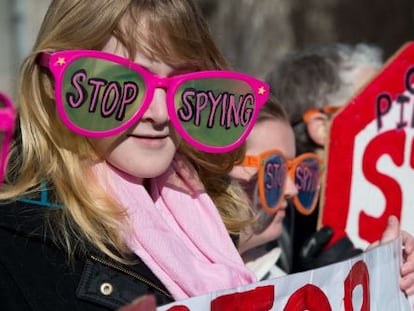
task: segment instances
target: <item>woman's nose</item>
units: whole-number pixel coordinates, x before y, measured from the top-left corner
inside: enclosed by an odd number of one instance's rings
[[[298,190],[294,182],[290,176],[287,176],[285,183],[286,181],[286,183],[284,196],[287,200],[292,198],[298,194]]]
[[[166,99],[166,90],[160,88],[156,88],[151,102],[148,108],[144,113],[141,120],[151,121],[157,124],[164,124],[168,122],[169,118]]]

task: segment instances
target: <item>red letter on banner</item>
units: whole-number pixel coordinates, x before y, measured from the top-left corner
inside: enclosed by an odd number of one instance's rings
[[[190,309],[185,306],[179,305],[178,306],[174,306],[168,309],[167,311],[191,311]]]
[[[258,287],[252,290],[244,292],[230,294],[221,296],[211,301],[211,311],[267,311],[271,309],[273,305],[275,297],[274,296],[274,288],[273,284],[268,286]]]
[[[289,299],[283,311],[313,310],[324,311],[332,311],[330,304],[327,297],[321,289],[314,285],[307,284],[294,292]]]
[[[357,285],[362,285],[363,291],[363,300],[361,308],[361,311],[369,311],[370,309],[369,281],[369,273],[366,265],[363,261],[359,261],[354,264],[344,283],[344,303],[345,311],[353,311],[352,298],[352,292]]]

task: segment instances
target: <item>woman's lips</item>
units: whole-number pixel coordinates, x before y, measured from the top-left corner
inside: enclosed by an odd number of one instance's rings
[[[159,147],[163,146],[166,142],[169,135],[160,135],[156,136],[152,135],[129,135],[129,137],[134,139],[135,140],[139,143],[149,147]]]

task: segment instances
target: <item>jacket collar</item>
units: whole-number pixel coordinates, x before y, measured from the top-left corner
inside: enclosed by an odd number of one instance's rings
[[[46,222],[47,217],[52,213],[59,213],[63,211],[58,208],[51,208],[47,205],[45,206],[37,202],[30,202],[27,200],[18,200],[0,204],[0,229],[4,229],[31,239],[36,239],[59,248],[55,242]],[[141,275],[146,279],[151,280],[153,284],[157,284],[157,288],[162,288],[164,292],[168,292],[163,285],[144,264],[141,259],[135,256],[129,258],[136,261],[136,264],[132,266],[124,266],[115,262],[105,254],[102,253],[91,245],[87,245],[84,252],[77,251],[75,255],[78,258],[92,258],[96,257],[105,262],[108,267],[120,266],[120,271],[131,271],[137,275]],[[173,298],[167,294],[169,300]]]
[[[44,206],[18,201],[13,201],[0,204],[0,227],[4,228],[11,231],[15,231],[18,233],[34,237],[40,237],[47,238],[46,233],[46,225],[45,221],[48,213],[58,212],[56,210],[52,210]]]
[[[49,191],[45,182],[41,182],[40,187],[40,191],[34,193],[34,195],[29,197],[22,197],[12,201],[0,203],[0,227],[26,235],[34,237],[41,237],[46,240],[51,239],[51,236],[47,234],[46,225],[46,221],[47,217],[54,213],[59,213],[61,206],[50,202],[48,199],[54,195],[53,191]]]
[[[52,207],[51,203],[42,204],[42,200],[34,199],[20,199],[4,203],[5,202],[0,203],[0,228],[2,228],[20,235],[40,240],[45,243],[60,248],[63,246],[56,242],[58,238],[55,233],[50,230],[54,230],[48,225],[47,220],[57,214],[62,212],[61,208]],[[75,256],[79,257],[90,256],[92,255],[102,257],[109,260],[108,256],[104,254],[91,244],[87,243],[83,248],[78,248],[75,253]],[[79,244],[74,241],[73,245]]]

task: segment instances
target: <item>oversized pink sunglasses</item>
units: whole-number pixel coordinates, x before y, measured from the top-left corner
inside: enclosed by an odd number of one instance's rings
[[[151,103],[156,88],[166,89],[166,103],[170,121],[184,139],[193,146],[203,151],[218,153],[230,151],[240,146],[246,139],[253,126],[260,108],[266,101],[269,95],[269,87],[266,83],[244,74],[232,71],[219,71],[215,70],[194,72],[168,77],[161,77],[154,74],[128,59],[105,52],[90,50],[69,50],[51,53],[43,52],[39,54],[39,64],[51,70],[55,81],[55,94],[58,113],[64,124],[71,130],[78,134],[91,137],[104,137],[117,134],[138,122]]]

